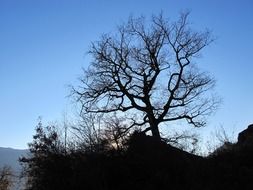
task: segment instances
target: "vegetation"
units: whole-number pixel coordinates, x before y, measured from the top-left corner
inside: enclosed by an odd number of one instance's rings
[[[10,189],[12,185],[12,179],[13,175],[10,167],[4,166],[6,167],[0,168],[0,190],[10,190]]]
[[[233,144],[230,148],[223,151],[219,150],[207,157],[200,157],[172,146],[151,136],[148,136],[143,133],[135,132],[129,137],[124,145],[124,149],[119,150],[114,148],[105,143],[99,144],[91,151],[91,147],[83,148],[77,148],[70,147],[66,150],[62,141],[56,131],[51,127],[43,128],[40,123],[34,136],[34,140],[30,145],[31,156],[22,158],[21,161],[24,165],[25,173],[28,179],[26,189],[40,190],[71,189],[92,189],[96,190],[131,189],[195,189],[199,190],[208,189],[247,189],[246,187],[252,185],[253,177],[253,167],[251,161],[253,158],[253,150],[252,141],[247,146],[238,142]]]

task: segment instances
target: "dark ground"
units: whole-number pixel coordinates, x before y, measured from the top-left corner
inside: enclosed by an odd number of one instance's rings
[[[154,190],[163,190],[167,189],[178,190],[184,189],[191,190],[215,190],[219,189],[238,190],[245,190],[253,188],[253,126],[249,126],[248,129],[239,134],[238,142],[234,144],[226,144],[217,150],[211,155],[205,158],[191,154],[171,146],[164,142],[158,141],[152,137],[141,134],[136,134],[131,137],[127,145],[127,149],[122,152],[109,151],[88,153],[86,152],[74,152],[66,155],[49,152],[46,156],[42,156],[30,161],[30,176],[34,176],[30,183],[31,187],[27,189],[40,190],[57,190],[55,189],[81,190],[85,189],[92,190],[131,190],[135,189]]]

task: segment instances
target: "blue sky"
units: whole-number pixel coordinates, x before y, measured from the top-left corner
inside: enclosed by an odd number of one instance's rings
[[[77,77],[81,75],[81,68],[89,65],[89,58],[86,54],[91,42],[98,39],[101,34],[114,31],[116,26],[126,20],[131,15],[138,16],[143,15],[148,17],[152,14],[160,13],[162,9],[165,16],[175,20],[178,16],[180,11],[191,10],[190,19],[194,28],[200,29],[210,28],[218,39],[203,51],[203,57],[197,60],[202,68],[210,72],[217,80],[217,93],[223,98],[223,102],[215,115],[209,118],[208,126],[202,131],[211,131],[221,125],[229,131],[238,132],[246,128],[248,124],[253,123],[253,71],[253,63],[252,59],[253,49],[253,1],[249,0],[204,0],[155,0],[129,0],[125,1],[115,0],[58,0],[41,0],[35,1],[21,0],[0,0],[0,86],[1,90],[0,97],[0,147],[27,148],[27,143],[31,141],[37,121],[38,116],[42,116],[44,122],[61,120],[62,113],[73,111],[71,100],[67,97],[69,93],[68,85],[77,82]]]

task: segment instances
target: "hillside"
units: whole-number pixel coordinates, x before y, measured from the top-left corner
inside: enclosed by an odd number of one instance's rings
[[[166,189],[181,190],[185,189],[192,190],[204,190],[227,189],[234,190],[245,189],[243,190],[252,189],[253,183],[253,125],[251,125],[239,134],[237,143],[227,143],[227,142],[207,157],[203,157],[194,155],[174,147],[151,136],[148,136],[143,133],[134,133],[128,140],[125,149],[119,152],[112,149],[102,149],[98,151],[90,151],[80,150],[65,152],[52,141],[45,139],[46,144],[40,144],[44,149],[35,149],[34,156],[22,160],[29,167],[28,174],[30,180],[28,184],[31,190],[38,189],[42,190],[71,189],[110,190],[119,189],[123,190],[136,189],[140,189],[151,190],[156,189],[161,190]],[[6,148],[0,148],[1,162],[5,164],[10,165],[14,168],[19,168],[17,160],[22,155],[27,154],[27,150],[18,150]],[[18,190],[25,181],[17,181],[12,190]]]
[[[136,189],[155,190],[153,189],[161,190],[166,189],[181,190],[185,189],[192,190],[206,190],[227,189],[231,190],[248,189],[252,189],[253,183],[253,125],[251,125],[239,134],[237,143],[231,143],[221,147],[208,157],[202,157],[194,155],[171,146],[150,136],[140,133],[133,134],[128,141],[126,148],[121,152],[116,152],[112,150],[102,149],[99,151],[71,151],[67,154],[58,149],[52,141],[46,139],[48,144],[43,144],[43,149],[38,149],[36,157],[24,160],[30,171],[28,177],[32,177],[29,183],[31,190],[36,189],[45,190],[66,189],[112,190],[116,189],[125,190]]]
[[[18,161],[19,157],[23,156],[21,155],[26,155],[28,152],[28,150],[23,150],[10,148],[6,148],[0,147],[0,167],[7,165],[11,167],[13,171],[18,171],[22,168],[21,167]]]

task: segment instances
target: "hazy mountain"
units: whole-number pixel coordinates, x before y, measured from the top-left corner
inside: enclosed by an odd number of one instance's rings
[[[18,171],[22,168],[21,167],[18,160],[19,158],[20,157],[26,155],[28,152],[28,150],[23,150],[10,148],[6,148],[0,147],[0,167],[7,165],[11,167],[13,171]]]

